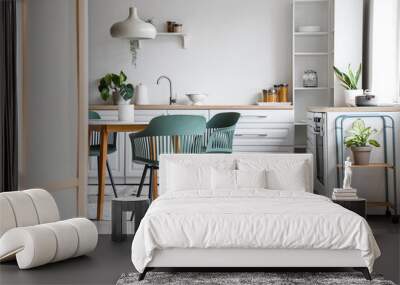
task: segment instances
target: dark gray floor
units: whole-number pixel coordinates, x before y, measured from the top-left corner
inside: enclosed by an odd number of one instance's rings
[[[29,270],[19,270],[15,262],[7,263],[0,265],[0,285],[19,284],[115,284],[121,274],[125,272],[135,271],[130,260],[130,254],[131,238],[124,242],[120,243],[113,243],[109,235],[100,235],[99,239],[99,243],[96,250],[88,256],[81,257]],[[390,279],[396,283],[400,283],[400,226],[391,224],[389,219],[382,217],[369,217],[369,222],[382,252],[382,256],[376,261],[374,272],[383,274],[386,279]]]

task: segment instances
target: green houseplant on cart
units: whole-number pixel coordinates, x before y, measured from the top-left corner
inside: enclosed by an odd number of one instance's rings
[[[126,74],[121,70],[119,74],[109,73],[104,76],[100,79],[98,89],[100,93],[100,97],[105,101],[108,101],[111,97],[114,104],[118,106],[118,114],[119,120],[124,121],[133,121],[134,115],[134,107],[131,103],[133,96],[134,92],[134,88],[132,84],[127,82],[127,78]]]
[[[351,129],[348,131],[350,135],[346,137],[344,143],[346,147],[351,149],[353,156],[354,163],[357,165],[365,165],[369,164],[371,152],[374,147],[380,147],[379,142],[372,137],[377,135],[378,131],[369,126],[367,127],[362,119],[358,119],[353,122]]]

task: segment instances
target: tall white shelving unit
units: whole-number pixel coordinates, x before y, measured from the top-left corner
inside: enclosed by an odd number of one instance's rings
[[[363,7],[363,0],[292,0],[292,98],[294,107],[296,131],[295,141],[295,149],[305,151],[307,122],[307,108],[311,106],[343,106],[344,102],[343,89],[334,77],[333,64],[344,70],[350,64],[356,68],[362,61]],[[304,88],[302,77],[305,71],[310,69],[316,71],[318,76],[318,88]],[[298,26],[320,26],[320,32],[298,32]]]
[[[330,89],[331,87],[331,81],[329,78],[330,71],[332,67],[331,60],[332,42],[331,27],[331,1],[327,0],[293,0],[292,5],[293,16],[292,27],[292,31],[293,35],[292,40],[292,85],[293,102],[295,110],[295,122],[297,126],[306,125],[306,111],[308,106],[330,106],[333,102]],[[303,87],[302,77],[304,72],[309,69],[316,71],[318,76],[318,87],[312,88]],[[298,32],[299,26],[320,26],[321,32]]]

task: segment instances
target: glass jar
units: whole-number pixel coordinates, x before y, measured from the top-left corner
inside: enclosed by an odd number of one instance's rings
[[[306,70],[303,75],[302,80],[303,78],[303,87],[318,87],[318,79],[317,72],[313,70]]]
[[[274,88],[268,90],[267,98],[267,102],[278,102],[278,99],[277,90]]]
[[[173,32],[178,33],[182,33],[183,31],[183,25],[181,24],[175,23],[174,25]]]
[[[262,95],[262,100],[260,101],[264,102],[267,102],[268,94],[268,90],[264,89],[263,88]]]
[[[288,85],[286,82],[285,84],[281,84],[278,95],[279,99],[279,102],[289,102],[288,97]]]

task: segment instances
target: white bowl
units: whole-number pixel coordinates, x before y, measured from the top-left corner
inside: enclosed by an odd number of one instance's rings
[[[192,103],[194,105],[201,105],[203,102],[207,97],[207,95],[205,94],[196,94],[192,93],[194,94],[186,94],[186,95]]]
[[[299,26],[298,29],[299,32],[320,32],[321,29],[320,26]]]

